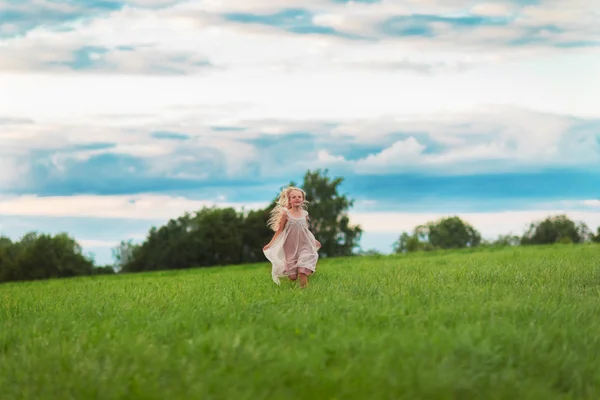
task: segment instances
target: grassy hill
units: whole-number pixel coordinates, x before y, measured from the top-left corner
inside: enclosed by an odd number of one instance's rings
[[[269,265],[259,265],[86,278],[0,285],[0,386],[3,399],[169,399],[361,399],[595,399],[600,397],[600,246],[559,246],[491,251],[322,260],[306,291],[284,282],[279,288],[271,282]]]

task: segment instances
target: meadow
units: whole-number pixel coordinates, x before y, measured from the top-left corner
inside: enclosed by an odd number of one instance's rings
[[[1,399],[104,399],[341,399],[596,399],[600,397],[600,245],[558,245],[526,248],[520,247],[489,251],[464,251],[403,256],[359,257],[322,260],[307,289],[302,290],[285,281],[278,287],[271,281],[269,264],[264,264],[6,284],[0,285],[0,389]]]

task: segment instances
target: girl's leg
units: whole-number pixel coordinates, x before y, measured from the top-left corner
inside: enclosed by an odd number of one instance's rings
[[[303,289],[304,288],[308,285],[308,278],[313,272],[311,269],[303,267],[298,267],[298,272],[300,280],[300,285]]]
[[[290,281],[296,281],[298,276],[297,271],[294,266],[294,262],[292,261],[287,260],[286,265],[286,271],[285,271]]]
[[[305,274],[304,273],[300,273],[299,275],[300,279],[300,286],[301,288],[305,288],[308,284],[308,276]]]

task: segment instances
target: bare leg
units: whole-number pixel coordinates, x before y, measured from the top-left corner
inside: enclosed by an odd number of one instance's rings
[[[299,274],[300,278],[300,287],[303,288],[307,287],[308,283],[308,277],[306,274],[302,273]]]
[[[295,274],[291,275],[289,275],[289,279],[292,281],[295,281],[297,279],[297,275]]]

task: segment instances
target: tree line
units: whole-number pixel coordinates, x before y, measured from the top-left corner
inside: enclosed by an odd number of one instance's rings
[[[80,245],[66,233],[55,235],[29,233],[16,242],[0,235],[0,282],[32,280],[81,276],[217,266],[265,262],[262,248],[274,234],[266,225],[270,211],[275,204],[276,194],[270,204],[262,210],[238,211],[232,208],[206,207],[170,220],[162,226],[150,228],[144,242],[122,241],[113,251],[114,265],[96,266],[91,258],[83,254]],[[563,215],[549,217],[542,221],[533,222],[522,236],[503,235],[492,241],[485,241],[476,229],[456,216],[446,217],[417,226],[410,232],[403,232],[393,245],[394,253],[403,253],[488,246],[507,246],[595,242],[600,243],[600,226],[595,234],[583,223],[571,221]],[[339,187],[344,179],[340,177],[332,178],[327,175],[327,170],[306,171],[301,186],[292,181],[290,185],[299,186],[305,191],[310,210],[310,227],[322,244],[320,257],[358,256],[378,253],[372,250],[363,251],[359,244],[363,231],[359,225],[351,225],[348,211],[355,202],[339,192]]]
[[[56,235],[40,234],[36,232],[29,232],[18,241],[14,242],[6,236],[0,236],[0,282],[38,280],[52,278],[60,278],[106,274],[114,274],[114,269],[110,266],[96,266],[91,258],[83,254],[81,246],[71,237],[64,232]]]
[[[485,240],[479,231],[466,222],[455,216],[444,217],[415,227],[412,232],[403,232],[394,244],[394,252],[399,253],[480,247],[499,247],[540,245],[560,243],[565,244],[576,244],[590,242],[600,243],[600,226],[595,233],[584,223],[572,221],[565,214],[545,217],[542,221],[531,222],[526,231],[520,236],[512,234],[499,235],[495,240]]]

